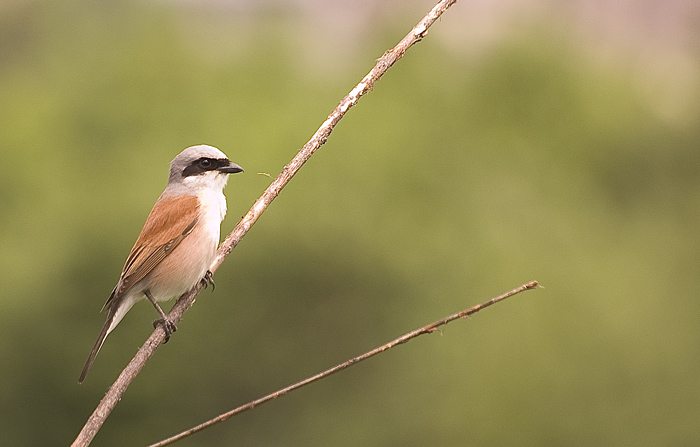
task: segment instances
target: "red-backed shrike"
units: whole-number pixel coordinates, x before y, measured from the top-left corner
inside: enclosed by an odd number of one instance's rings
[[[106,337],[117,325],[136,302],[146,298],[154,305],[161,318],[154,323],[162,323],[166,332],[166,340],[176,327],[166,316],[157,302],[178,297],[189,290],[200,281],[211,283],[211,273],[208,269],[213,261],[220,237],[220,224],[226,214],[226,201],[223,191],[229,175],[244,171],[241,167],[229,161],[224,153],[212,146],[200,145],[187,148],[171,161],[168,185],[156,202],[147,219],[141,232],[126,261],[117,284],[103,307],[107,312],[106,322],[90,354],[79,379],[82,384]]]

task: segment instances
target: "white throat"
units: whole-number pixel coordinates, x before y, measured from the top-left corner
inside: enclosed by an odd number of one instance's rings
[[[199,198],[199,204],[201,208],[200,216],[201,222],[207,229],[210,234],[218,243],[220,236],[220,225],[226,214],[227,208],[226,199],[223,193],[223,189],[228,181],[228,175],[215,171],[211,171],[198,175],[184,178],[181,184],[171,186],[177,189]]]

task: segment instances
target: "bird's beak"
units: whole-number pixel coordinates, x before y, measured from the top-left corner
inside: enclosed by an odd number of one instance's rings
[[[240,166],[235,163],[229,161],[228,164],[220,167],[217,170],[222,173],[231,174],[239,173],[245,171]]]

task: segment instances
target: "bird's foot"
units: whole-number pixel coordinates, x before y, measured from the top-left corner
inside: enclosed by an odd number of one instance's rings
[[[172,334],[177,331],[177,327],[175,323],[171,320],[167,318],[160,318],[153,321],[154,328],[161,326],[165,333],[165,337],[163,343],[164,344],[168,342]]]
[[[203,287],[206,288],[210,285],[212,286],[212,291],[216,290],[215,289],[215,284],[213,278],[213,274],[212,272],[208,270],[205,274],[201,281],[202,281]]]

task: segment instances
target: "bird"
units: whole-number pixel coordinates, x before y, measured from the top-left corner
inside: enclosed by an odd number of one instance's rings
[[[224,153],[215,147],[206,145],[197,145],[186,148],[171,161],[167,186],[155,203],[147,218],[143,228],[127,258],[118,281],[102,309],[107,311],[106,321],[90,353],[79,379],[79,383],[83,382],[105,340],[135,303],[147,298],[154,306],[160,317],[153,326],[162,325],[166,333],[165,343],[177,328],[167,317],[158,303],[180,296],[202,281],[205,286],[213,283],[210,267],[214,259],[220,236],[220,225],[226,213],[227,206],[223,190],[230,174],[244,172],[240,166],[230,161]]]

